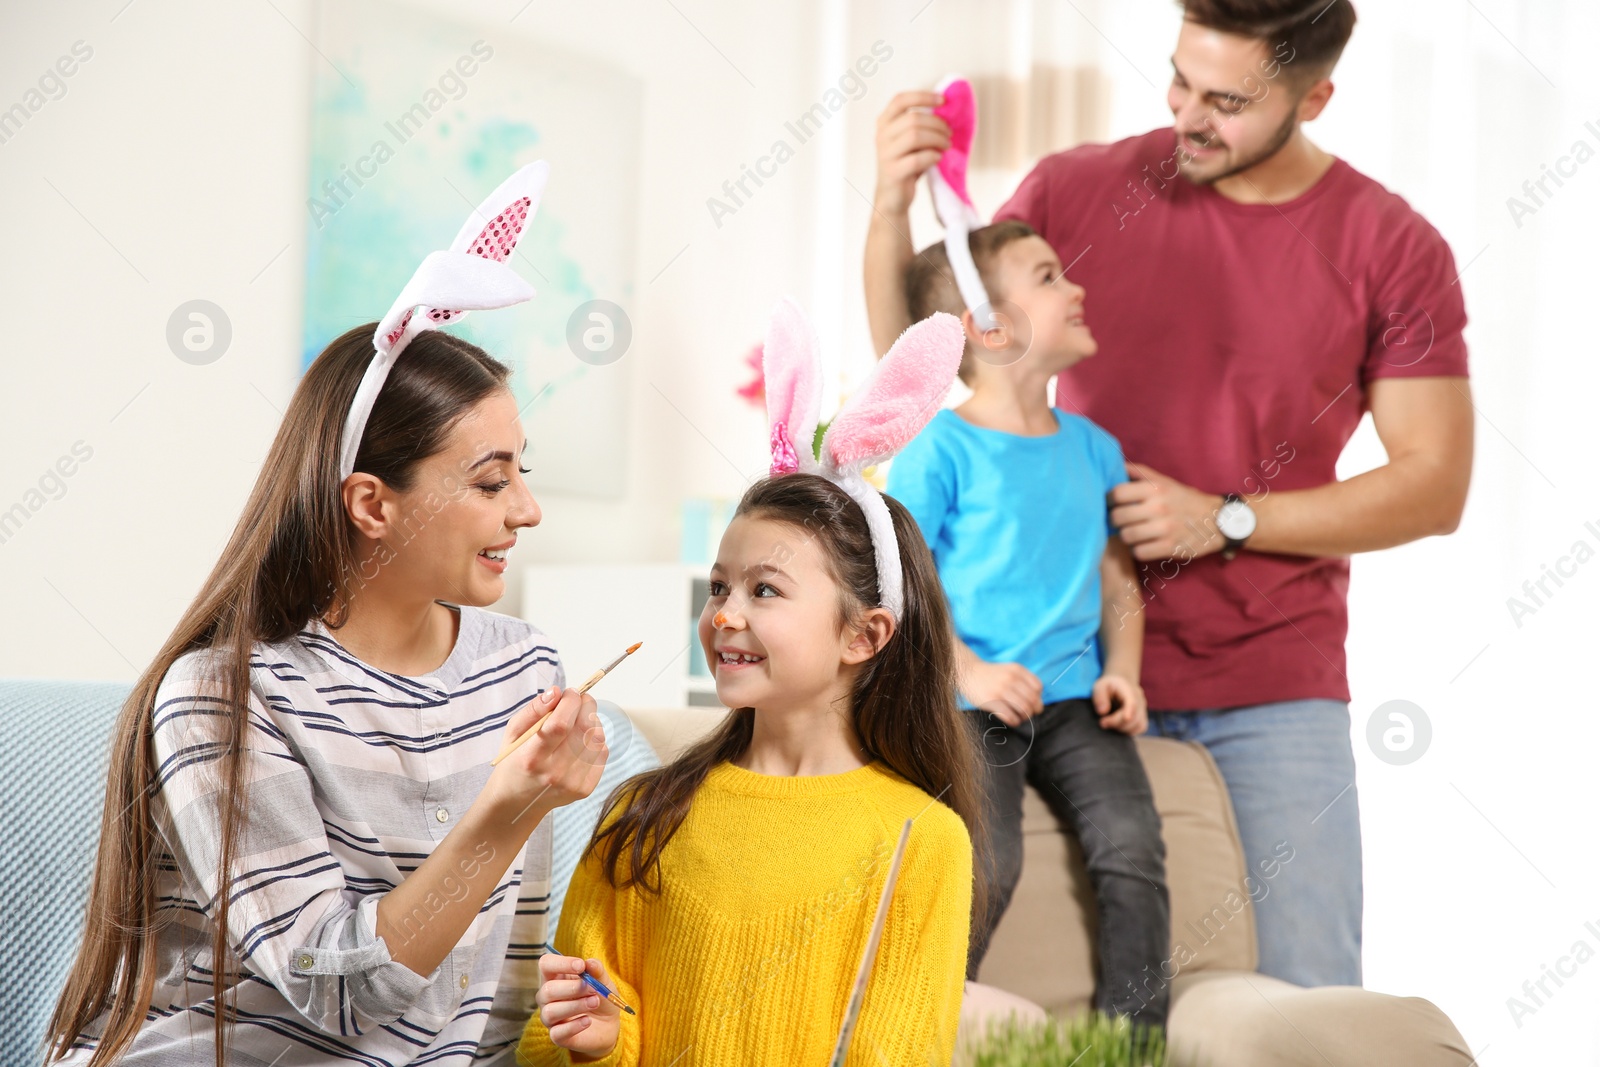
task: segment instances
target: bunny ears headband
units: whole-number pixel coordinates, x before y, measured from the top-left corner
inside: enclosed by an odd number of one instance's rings
[[[379,324],[373,339],[375,352],[356,391],[341,435],[340,480],[352,473],[362,436],[378,395],[396,359],[417,333],[461,320],[468,311],[501,308],[522,302],[534,296],[534,290],[506,264],[531,217],[535,214],[547,180],[548,164],[539,160],[520,169],[497,188],[466,221],[447,251],[435,251],[426,257]]]
[[[971,230],[986,225],[973,204],[967,188],[967,173],[977,120],[975,97],[969,80],[952,74],[935,87],[943,96],[943,103],[932,112],[947,123],[951,132],[950,145],[941,155],[936,165],[928,171],[928,181],[936,213],[946,231],[945,248],[963,302],[973,314],[980,331],[986,331],[998,325],[985,287],[971,254],[968,238]]]
[[[841,487],[864,511],[873,545],[882,605],[900,622],[904,605],[903,574],[891,515],[881,494],[864,479],[863,468],[896,455],[933,417],[954,380],[966,340],[959,319],[939,312],[907,329],[875,367],[864,384],[831,421],[821,443],[819,461],[813,450],[821,399],[819,344],[812,324],[794,301],[784,298],[773,311],[763,349],[763,372],[771,432],[772,474],[805,473],[821,475]]]

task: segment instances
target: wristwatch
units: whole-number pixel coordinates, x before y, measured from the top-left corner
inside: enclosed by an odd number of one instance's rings
[[[1223,502],[1217,513],[1217,526],[1225,541],[1221,554],[1224,560],[1233,560],[1247,540],[1256,530],[1257,516],[1249,504],[1236,494],[1223,494]]]

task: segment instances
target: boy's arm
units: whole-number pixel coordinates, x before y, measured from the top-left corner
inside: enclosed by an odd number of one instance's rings
[[[1139,683],[1144,628],[1143,605],[1139,590],[1138,574],[1129,548],[1117,538],[1109,538],[1101,564],[1102,616],[1100,637],[1104,659],[1103,673],[1122,677],[1135,684]]]
[[[1144,733],[1148,723],[1148,711],[1144,694],[1139,682],[1143,637],[1143,613],[1135,566],[1127,546],[1115,538],[1110,538],[1101,562],[1102,618],[1100,636],[1103,658],[1102,675],[1094,685],[1091,698],[1102,728],[1133,734]]]

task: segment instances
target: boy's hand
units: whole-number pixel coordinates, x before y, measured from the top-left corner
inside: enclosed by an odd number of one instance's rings
[[[977,661],[967,665],[961,677],[961,691],[973,705],[996,716],[1009,726],[1018,726],[1042,710],[1042,683],[1034,674],[1019,664]]]
[[[947,123],[931,114],[931,109],[943,102],[940,94],[927,91],[909,91],[896,94],[878,117],[876,131],[877,177],[874,208],[889,216],[905,215],[913,201],[917,179],[936,162],[949,144],[950,135]]]
[[[616,987],[599,959],[583,959],[547,953],[539,958],[541,985],[536,995],[539,1018],[549,1032],[552,1042],[558,1046],[588,1057],[603,1057],[612,1051],[618,1040],[621,1011],[615,1004],[598,994],[579,977],[585,970],[608,988]]]
[[[1120,675],[1106,673],[1094,684],[1091,698],[1102,728],[1118,730],[1131,735],[1144,733],[1148,724],[1147,702],[1142,687]]]

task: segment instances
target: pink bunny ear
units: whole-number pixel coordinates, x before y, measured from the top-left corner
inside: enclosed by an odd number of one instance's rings
[[[950,146],[941,154],[937,167],[944,180],[963,202],[971,207],[972,199],[967,188],[967,174],[977,121],[976,103],[971,83],[963,77],[953,75],[948,77],[935,89],[943,95],[943,103],[933,110],[933,114],[944,120],[951,130]]]
[[[854,472],[893,456],[921,431],[938,409],[956,377],[966,339],[960,320],[949,314],[938,313],[906,329],[874,369],[865,383],[832,421],[822,443],[823,464],[842,472]]]
[[[812,324],[794,300],[785,297],[774,307],[763,348],[763,373],[769,422],[771,427],[772,474],[816,471],[817,466],[812,448],[820,411],[819,343]]]

